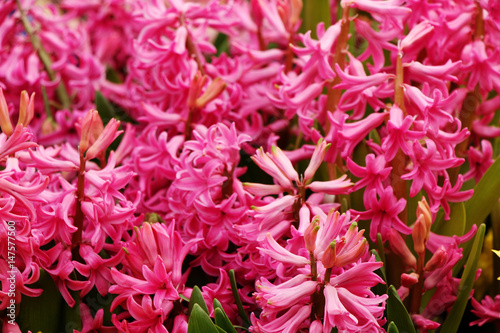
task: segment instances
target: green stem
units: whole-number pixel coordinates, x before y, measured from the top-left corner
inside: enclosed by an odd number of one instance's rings
[[[39,38],[35,33],[34,35],[33,29],[21,5],[19,0],[16,0],[16,4],[20,13],[22,23],[27,33],[30,38],[32,46],[37,53],[40,60],[44,66],[44,68],[48,75],[51,81],[53,81],[57,78],[52,68],[52,62],[50,57],[43,47]],[[62,81],[61,81],[56,89],[56,93],[60,103],[61,103],[63,109],[69,109],[71,105],[70,98],[66,89]]]
[[[244,310],[241,300],[238,293],[237,285],[235,277],[235,273],[233,269],[232,268],[229,272],[230,281],[231,285],[231,289],[237,306],[239,314],[243,321],[243,324],[247,327],[249,327],[251,323],[245,311]]]
[[[51,109],[50,102],[48,98],[45,86],[42,85],[41,88],[42,95],[44,103],[44,107],[47,119],[49,119],[53,124],[54,122],[54,118]]]

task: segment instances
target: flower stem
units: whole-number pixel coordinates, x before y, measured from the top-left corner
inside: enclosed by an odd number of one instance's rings
[[[47,95],[45,86],[42,85],[41,88],[44,105],[45,110],[47,119],[49,119],[53,124],[54,122],[54,118],[52,114],[50,103],[50,102]]]
[[[474,38],[477,39],[483,40],[485,32],[484,19],[483,14],[483,10],[480,5],[479,1],[476,1],[476,16],[474,34]]]
[[[417,273],[419,277],[418,281],[411,289],[409,299],[410,297],[410,301],[409,310],[410,314],[416,313],[420,313],[420,309],[424,279],[423,274],[424,267],[425,261],[425,253],[418,253]]]
[[[84,199],[85,162],[85,160],[82,152],[80,155],[80,168],[78,174],[77,188],[76,197],[76,204],[74,220],[74,226],[78,229],[73,235],[72,240],[73,254],[73,258],[78,258],[79,254],[78,250],[82,240],[82,236],[83,222],[84,217],[83,212],[81,207],[81,203]]]
[[[399,148],[394,158],[391,162],[392,172],[392,180],[391,184],[393,188],[395,196],[399,199],[403,198],[407,201],[407,185],[405,180],[401,179],[405,169],[407,157],[400,148]],[[394,102],[403,112],[403,116],[407,115],[404,100],[404,92],[403,88],[404,76],[404,72],[402,62],[402,54],[398,54],[397,58],[395,86]],[[404,210],[399,215],[399,217],[405,225],[407,222],[407,209],[405,205]]]
[[[475,118],[475,113],[481,102],[481,98],[478,84],[473,91],[469,91],[464,99],[461,109],[459,113],[459,119],[462,125],[462,128],[466,128],[470,130],[472,127],[473,122]],[[469,136],[455,146],[455,153],[457,157],[465,156],[469,145]],[[447,171],[449,175],[451,184],[455,184],[458,177],[461,166],[458,166]]]
[[[35,33],[34,35],[33,29],[21,5],[19,0],[16,0],[16,4],[18,9],[20,13],[22,23],[27,33],[30,38],[32,46],[37,53],[40,60],[44,66],[44,68],[52,82],[57,78],[51,67],[52,66],[52,62],[50,57],[43,47],[39,38]],[[63,109],[69,109],[71,105],[70,98],[66,89],[62,81],[58,85],[56,89],[56,94]]]
[[[232,293],[236,303],[238,310],[240,316],[242,320],[244,325],[248,328],[250,325],[250,321],[245,311],[244,310],[241,300],[238,293],[237,285],[235,276],[235,272],[232,268],[229,272],[229,276],[230,280]]]
[[[340,32],[337,42],[336,50],[335,51],[333,60],[333,64],[338,64],[343,71],[345,67],[345,59],[349,36],[349,28],[350,24],[349,15],[350,8],[346,5],[342,10],[342,14]],[[333,88],[333,87],[341,82],[340,76],[339,78],[338,74],[328,86],[327,102],[326,107],[328,111],[333,112],[337,109],[340,98],[342,93],[341,89]],[[328,128],[330,123],[327,123]],[[327,132],[329,128],[325,131]]]
[[[404,90],[403,86],[404,78],[404,70],[402,62],[402,54],[398,54],[397,59],[396,67],[395,90],[394,101],[397,106],[402,110],[404,115],[406,115],[406,109],[404,99]]]
[[[312,252],[310,252],[310,256],[311,274],[311,278],[313,281],[317,281],[317,265],[314,257],[314,253]]]
[[[292,68],[294,55],[292,47],[293,43],[293,34],[294,33],[290,32],[290,36],[288,42],[285,59],[285,73],[289,72]]]
[[[182,15],[179,19],[182,26],[184,26],[187,31],[186,43],[186,47],[190,56],[196,61],[198,69],[201,73],[203,75],[205,75],[205,72],[203,64],[194,44],[192,40],[190,32],[185,23],[184,17]]]

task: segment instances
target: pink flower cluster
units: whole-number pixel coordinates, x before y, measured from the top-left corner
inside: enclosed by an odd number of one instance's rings
[[[9,268],[10,255],[4,246],[0,251],[0,314],[14,300],[17,316],[22,317],[26,297],[36,298],[46,291],[35,286],[43,272],[54,281],[58,295],[69,307],[79,306],[81,320],[75,332],[187,332],[190,314],[188,303],[194,284],[198,284],[214,318],[213,300],[218,298],[232,324],[244,326],[227,272],[234,269],[244,310],[250,315],[250,332],[377,332],[388,328],[384,312],[388,294],[374,292],[394,284],[416,327],[423,331],[437,328],[458,297],[460,279],[452,273],[464,255],[461,245],[475,237],[476,226],[455,236],[437,234],[433,225],[442,215],[447,224],[454,203],[466,202],[496,157],[494,142],[500,135],[497,112],[500,106],[500,9],[494,0],[413,1],[393,0],[343,0],[331,8],[332,22],[314,22],[315,31],[300,32],[304,21],[312,20],[302,0],[231,0],[227,1],[149,0],[60,1],[8,0],[0,6],[0,245],[9,243],[8,223],[15,222],[15,268]],[[489,323],[498,312],[498,298],[472,302],[477,324]],[[96,295],[113,297],[108,314],[87,301]],[[39,330],[3,320],[3,331]],[[386,278],[379,269],[393,258],[396,263]],[[11,270],[15,277],[15,296],[9,294]],[[371,249],[387,260],[378,262]],[[435,292],[430,299],[421,297],[425,292]]]

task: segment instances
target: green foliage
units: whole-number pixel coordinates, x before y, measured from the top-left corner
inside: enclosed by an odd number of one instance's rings
[[[43,289],[42,294],[38,297],[35,298],[23,295],[21,303],[16,305],[19,309],[19,312],[16,321],[19,325],[22,332],[28,332],[28,330],[45,332],[57,332],[58,330],[59,321],[53,319],[61,317],[61,306],[64,301],[53,280],[45,270],[41,269],[40,272],[40,277],[38,281],[29,287],[36,289],[39,288]]]
[[[325,28],[328,28],[331,24],[331,17],[330,4],[329,0],[308,0],[303,2],[303,8],[302,13],[303,23],[301,26],[301,32],[311,31],[311,35],[313,38],[317,38],[316,31],[316,27],[319,22],[325,22]]]
[[[478,230],[469,256],[459,285],[457,298],[453,306],[441,328],[440,333],[453,333],[457,331],[460,324],[459,318],[462,318],[464,312],[468,302],[475,279],[477,267],[483,244],[485,232],[485,225],[481,224]]]
[[[204,300],[199,287],[195,285],[192,291],[190,300],[189,305],[189,313],[191,314],[195,304],[198,304],[203,311],[208,315],[209,313],[207,306]]]
[[[202,309],[198,303],[194,303],[190,312],[190,315],[188,323],[188,333],[219,333],[219,331],[216,327],[207,313]],[[191,307],[191,301],[190,303],[190,309]]]
[[[215,324],[209,316],[208,308],[204,300],[199,287],[196,285],[193,289],[189,303],[189,310],[188,333],[238,333],[224,311],[221,303],[215,298],[213,302]]]
[[[393,322],[397,328],[403,332],[416,333],[413,323],[409,314],[398,295],[395,287],[391,285],[388,289],[387,310],[387,322]]]
[[[216,325],[223,329],[225,332],[232,333],[237,333],[237,332],[231,322],[227,316],[224,311],[219,308],[215,308],[214,313],[215,321]]]
[[[473,224],[479,225],[484,221],[500,198],[500,177],[498,176],[500,173],[500,159],[497,159],[490,167],[475,187],[473,196],[465,203],[466,215],[466,230],[470,230]]]
[[[104,125],[106,125],[112,118],[116,117],[116,114],[114,109],[111,103],[103,96],[101,92],[97,91],[95,93],[95,102],[96,108],[102,120]]]
[[[399,333],[399,331],[395,323],[391,321],[388,326],[387,332],[390,333]]]
[[[445,221],[443,217],[435,222],[432,227],[432,231],[440,235],[449,236],[457,235],[458,236],[462,236],[466,231],[466,211],[465,206],[463,202],[458,202],[453,205],[452,208],[449,221]]]
[[[231,286],[232,292],[236,302],[240,316],[242,319],[245,326],[245,327],[249,327],[250,325],[250,321],[245,311],[244,311],[242,303],[238,293],[234,270],[230,270],[229,273],[230,280],[231,282]]]

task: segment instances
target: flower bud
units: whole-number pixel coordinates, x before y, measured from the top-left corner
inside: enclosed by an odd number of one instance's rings
[[[305,182],[310,179],[312,179],[317,170],[323,161],[330,144],[327,144],[321,137],[318,142],[311,158],[309,164],[304,173],[304,182]]]
[[[103,126],[102,121],[99,115],[97,110],[90,110],[86,115],[82,122],[81,133],[81,138],[79,146],[80,153],[83,154],[94,142],[103,130]]]
[[[417,217],[421,215],[423,215],[426,228],[430,231],[432,224],[432,215],[429,204],[428,203],[424,196],[421,201],[418,202],[418,205],[416,211],[416,215]]]
[[[34,99],[35,93],[32,93],[31,97],[29,97],[27,91],[23,90],[21,93],[20,100],[20,106],[19,113],[18,124],[22,124],[25,127],[29,125],[34,116]]]
[[[10,119],[9,112],[6,100],[3,93],[3,91],[0,87],[0,126],[2,130],[2,132],[9,136],[14,132],[13,127]]]
[[[438,268],[442,267],[446,262],[446,258],[447,254],[445,249],[442,245],[433,255],[429,261],[426,264],[424,268],[425,271],[433,271]]]
[[[316,245],[316,240],[318,232],[320,228],[319,223],[319,218],[317,217],[316,216],[305,231],[304,235],[304,239],[306,248],[309,252],[314,252]]]
[[[391,229],[389,236],[389,244],[392,251],[402,259],[405,264],[409,267],[416,268],[416,258],[411,252],[403,239],[399,233],[395,229]]]
[[[325,268],[329,268],[333,267],[336,261],[336,241],[332,241],[329,245],[325,250],[322,256],[321,261],[323,265]]]
[[[420,215],[417,219],[413,228],[412,232],[412,236],[414,244],[414,249],[416,253],[420,255],[425,253],[426,240],[428,239],[428,231],[425,224],[423,215]]]
[[[85,157],[86,160],[90,160],[98,156],[102,152],[115,140],[117,136],[121,134],[124,131],[118,131],[118,127],[120,126],[120,122],[113,118],[109,122],[102,132],[92,145],[87,151]]]
[[[208,87],[202,95],[195,100],[195,107],[199,108],[203,108],[207,104],[212,101],[216,98],[223,92],[226,87],[226,83],[219,77],[218,77],[210,83]]]
[[[367,240],[364,238],[354,246],[347,251],[342,251],[342,253],[338,255],[335,262],[335,266],[338,267],[343,267],[349,264],[351,264],[357,261],[366,253],[367,247]]]
[[[418,206],[416,211],[417,217],[412,233],[412,237],[414,242],[414,247],[415,251],[419,254],[423,254],[425,251],[425,247],[430,235],[430,231],[432,224],[432,216],[429,205],[424,196],[421,201],[418,202]]]
[[[404,273],[401,276],[401,285],[407,288],[412,288],[410,287],[417,283],[419,279],[419,275],[416,273],[412,273],[408,274]]]

